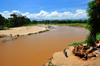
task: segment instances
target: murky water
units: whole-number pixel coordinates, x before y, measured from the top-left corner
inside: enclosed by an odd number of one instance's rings
[[[85,40],[86,36],[89,32],[89,31],[83,28],[78,28],[66,26],[57,26],[56,25],[57,29],[52,30],[48,32],[43,33],[29,36],[25,37],[22,37],[18,39],[11,42],[10,42],[3,44],[0,45],[0,66],[42,66],[48,59],[52,57],[53,53],[61,51],[63,51],[64,48],[68,48],[68,45],[73,43],[74,42],[80,42]]]

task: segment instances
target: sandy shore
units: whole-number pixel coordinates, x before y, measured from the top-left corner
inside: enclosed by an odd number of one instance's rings
[[[55,52],[53,55],[53,58],[51,60],[47,61],[47,63],[43,66],[49,66],[47,65],[51,62],[50,61],[52,62],[51,66],[53,64],[57,66],[100,66],[100,61],[99,63],[100,59],[100,52],[98,53],[96,50],[95,52],[97,55],[97,57],[92,57],[92,58],[85,61],[80,58],[76,56],[75,57],[73,53],[72,52],[72,51],[74,48],[75,47],[71,46],[66,50],[67,52],[68,57],[65,56],[63,52],[64,51],[59,52]],[[100,50],[100,48],[98,49]]]
[[[27,35],[29,33],[34,33],[45,30],[47,29],[44,27],[32,26],[27,26],[25,27],[18,27],[12,28],[8,30],[0,30],[0,35],[5,35],[10,36],[11,33],[12,35],[13,36],[14,36],[18,34],[21,35]]]
[[[40,25],[36,26],[30,26],[22,27],[18,27],[12,28],[8,30],[0,30],[0,44],[7,42],[12,41],[18,38],[17,34],[18,35],[19,33],[19,36],[27,36],[27,34],[31,33],[35,34],[33,33],[38,33],[39,31],[43,31],[47,29],[49,29],[49,30],[53,28],[51,27],[52,28],[47,28],[48,26],[46,25]],[[12,33],[12,37],[10,37],[11,35]],[[1,37],[2,37],[2,38],[1,39]],[[46,27],[46,26],[47,26],[47,27]]]

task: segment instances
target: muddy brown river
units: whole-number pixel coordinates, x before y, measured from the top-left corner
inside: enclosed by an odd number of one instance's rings
[[[21,37],[18,39],[11,42],[3,43],[5,44],[0,44],[0,66],[41,66],[45,63],[46,63],[47,60],[52,57],[53,53],[61,51],[63,51],[64,48],[68,48],[68,45],[73,43],[74,42],[80,42],[85,40],[87,34],[88,36],[89,32],[89,31],[83,28],[74,27],[64,26],[54,26],[58,29],[54,29],[44,33],[38,34],[27,36]]]

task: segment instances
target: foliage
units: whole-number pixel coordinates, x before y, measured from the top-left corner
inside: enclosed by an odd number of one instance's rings
[[[0,28],[0,30],[7,30],[4,28]]]
[[[36,26],[36,24],[26,24],[21,27],[30,26]]]
[[[50,61],[48,65],[49,66],[57,66],[55,65]]]
[[[68,24],[65,25],[69,26],[80,25],[86,25],[86,23],[72,23]]]
[[[17,34],[17,37],[19,37],[19,34]]]
[[[42,33],[48,31],[50,30],[45,30],[43,31],[39,31],[39,33]]]
[[[36,34],[38,33],[33,33]]]
[[[88,28],[90,32],[91,33],[87,36],[86,40],[88,45],[91,46],[95,46],[96,36],[99,32],[100,34],[100,19],[99,15],[100,17],[100,12],[97,11],[100,10],[100,3],[98,1],[96,4],[95,0],[92,0],[92,1],[88,3],[87,11],[89,18],[87,21],[87,26],[85,27],[89,27]]]
[[[28,33],[30,34],[26,34],[28,35],[32,35],[34,33]]]
[[[85,41],[81,42],[73,42],[75,43],[68,45],[71,46],[75,46],[81,44],[85,44],[87,42]]]

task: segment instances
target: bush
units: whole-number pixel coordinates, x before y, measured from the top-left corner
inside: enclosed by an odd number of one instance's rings
[[[45,31],[39,31],[39,33],[43,33]]]
[[[45,30],[43,31],[39,31],[39,33],[42,33],[48,31],[50,30]]]
[[[28,35],[32,35],[34,33],[28,33],[30,34],[26,34]]]
[[[0,30],[7,30],[4,28],[0,28]]]
[[[38,33],[33,33],[36,34]]]
[[[19,34],[17,34],[17,37],[19,37]]]

